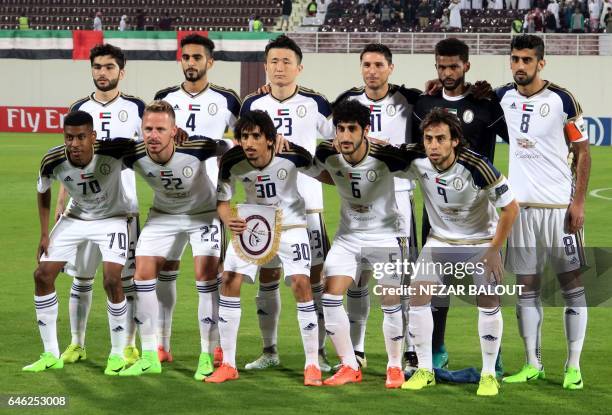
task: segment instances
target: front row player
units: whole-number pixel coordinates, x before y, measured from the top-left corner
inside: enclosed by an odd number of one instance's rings
[[[234,135],[239,145],[227,152],[222,159],[218,184],[217,210],[221,219],[235,235],[245,232],[247,226],[245,220],[232,214],[230,204],[236,182],[241,182],[245,189],[247,203],[276,206],[283,210],[282,228],[279,249],[272,263],[282,263],[286,281],[290,283],[297,303],[297,316],[306,357],[303,383],[307,386],[318,386],[322,384],[318,356],[318,322],[310,286],[310,273],[311,263],[309,237],[307,232],[305,203],[297,189],[297,172],[317,176],[310,152],[292,143],[288,150],[275,154],[276,132],[273,122],[264,111],[254,110],[243,114],[235,126]],[[224,362],[205,382],[218,383],[239,378],[235,360],[237,337],[241,314],[240,289],[244,279],[254,283],[259,267],[241,259],[231,244],[227,250],[219,306],[219,329]]]
[[[144,143],[138,144],[134,153],[123,158],[125,165],[135,170],[154,191],[154,201],[136,247],[136,262],[135,285],[137,294],[135,320],[139,329],[142,345],[142,357],[127,369],[121,372],[120,376],[136,376],[161,372],[156,331],[159,310],[156,292],[156,279],[166,260],[170,259],[177,241],[189,240],[193,251],[195,276],[198,295],[198,319],[200,331],[201,352],[194,378],[200,381],[213,372],[213,352],[219,341],[217,328],[218,298],[217,267],[223,246],[221,225],[216,212],[216,191],[206,172],[206,160],[221,154],[228,147],[223,140],[215,141],[210,139],[190,140],[176,147],[174,140],[177,130],[174,111],[171,105],[164,101],[155,101],[145,107],[142,124]]]
[[[39,360],[23,368],[24,371],[34,372],[63,368],[63,362],[59,354],[56,325],[58,310],[58,303],[54,283],[59,273],[67,262],[74,262],[78,246],[91,241],[99,248],[103,259],[104,286],[108,297],[108,315],[112,348],[104,374],[117,375],[125,366],[123,352],[126,345],[127,307],[121,280],[121,273],[126,260],[128,207],[121,183],[122,155],[133,146],[132,140],[124,140],[97,142],[91,115],[81,110],[67,114],[64,120],[64,145],[52,148],[42,160],[38,185],[38,205],[41,228],[41,236],[38,248],[39,264],[34,274],[36,318],[45,349]],[[48,235],[52,179],[63,183],[73,201]]]
[[[336,146],[330,141],[320,142],[315,155],[315,163],[328,171],[338,189],[341,200],[341,216],[340,225],[324,265],[324,273],[327,282],[322,302],[326,329],[341,359],[341,365],[337,373],[323,382],[327,385],[340,385],[353,382],[360,382],[362,376],[351,339],[349,319],[343,305],[343,298],[352,283],[359,283],[359,277],[367,266],[362,266],[362,261],[368,261],[372,249],[379,248],[398,250],[407,260],[403,221],[396,204],[394,188],[394,177],[408,178],[407,173],[411,160],[418,156],[416,152],[404,150],[388,145],[384,146],[370,143],[366,138],[370,125],[370,110],[355,100],[344,100],[334,106],[333,120],[336,130]],[[402,312],[399,295],[383,295],[380,302],[383,313],[383,332],[388,358],[386,388],[399,388],[405,379],[401,369],[403,334]],[[383,282],[383,287],[395,282],[391,279]]]
[[[420,184],[431,226],[430,234],[417,262],[423,265],[418,270],[411,285],[411,291],[408,333],[413,339],[418,359],[418,369],[409,380],[402,385],[402,389],[418,390],[435,384],[432,362],[432,344],[433,322],[430,302],[432,295],[426,289],[441,283],[446,276],[437,274],[435,264],[457,263],[474,264],[474,284],[488,288],[487,294],[502,280],[503,270],[500,252],[518,214],[519,208],[505,178],[491,163],[487,158],[465,148],[460,122],[456,116],[441,109],[434,109],[422,120],[423,143],[407,146],[411,148],[424,147],[425,153],[411,163],[410,171]],[[498,295],[478,295],[477,300],[479,313],[478,325],[483,365],[477,395],[498,395],[499,385],[495,377],[495,364],[501,342],[503,324]],[[497,213],[496,208],[501,208],[501,218]]]

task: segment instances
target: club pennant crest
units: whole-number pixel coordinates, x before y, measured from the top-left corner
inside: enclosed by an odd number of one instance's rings
[[[233,213],[246,221],[246,229],[242,234],[233,236],[232,242],[235,252],[244,260],[259,265],[267,264],[277,253],[279,247],[282,224],[282,211],[278,207],[249,204],[239,204],[233,209]]]

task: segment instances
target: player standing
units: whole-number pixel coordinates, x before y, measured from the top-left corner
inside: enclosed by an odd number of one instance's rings
[[[175,112],[176,124],[190,135],[196,135],[208,137],[221,141],[227,128],[233,128],[239,113],[241,101],[233,90],[224,88],[209,82],[208,72],[214,65],[213,52],[215,45],[210,39],[197,34],[190,34],[181,40],[181,63],[185,80],[181,85],[164,89],[156,93],[155,100],[163,100],[171,104]],[[176,282],[179,272],[179,261],[187,241],[182,239],[172,250],[163,269],[158,277],[157,292],[160,307],[158,328],[159,352],[162,361],[172,361],[170,342],[173,312],[176,304]],[[212,183],[216,188],[218,169],[216,158],[209,158],[206,163],[206,170]],[[218,292],[213,297],[218,303]],[[216,354],[221,353],[217,349]],[[229,145],[233,144],[227,140]]]
[[[320,171],[314,167],[311,154],[302,147],[292,144],[289,149],[275,155],[276,129],[269,115],[259,109],[242,114],[235,128],[235,140],[240,144],[224,155],[221,161],[217,208],[219,215],[237,237],[248,229],[244,219],[235,216],[229,208],[236,181],[242,183],[246,193],[246,203],[253,204],[275,206],[282,209],[282,231],[279,236],[280,242],[274,261],[282,263],[286,282],[291,285],[297,304],[297,316],[306,358],[303,383],[307,386],[321,386],[321,373],[318,361],[318,323],[309,280],[311,255],[309,238],[306,228],[305,202],[298,190],[297,183],[298,171],[316,177]],[[240,290],[243,280],[254,282],[259,267],[240,258],[231,244],[224,265],[224,281],[221,291],[219,314],[219,328],[224,355],[223,363],[206,382],[219,383],[239,378],[235,360],[237,337],[241,314],[240,299]]]
[[[331,107],[326,98],[316,92],[297,85],[297,78],[303,69],[302,60],[302,52],[298,45],[287,36],[281,35],[267,45],[265,49],[265,69],[272,88],[269,93],[253,94],[245,98],[240,114],[257,109],[267,112],[274,122],[277,132],[293,143],[298,144],[314,155],[317,138],[329,138],[333,136],[333,126],[330,119]],[[298,190],[305,200],[308,228],[312,251],[310,280],[314,300],[318,315],[320,365],[323,372],[331,369],[326,361],[324,348],[325,334],[321,301],[323,290],[321,275],[324,260],[329,247],[328,239],[322,214],[323,210],[322,186],[317,180],[298,173]],[[245,369],[262,369],[280,364],[277,347],[277,334],[281,303],[279,289],[280,274],[277,267],[272,264],[261,268],[259,289],[256,299],[259,323],[263,339],[263,354],[256,360],[246,365]]]
[[[477,97],[473,86],[466,83],[465,77],[471,66],[469,60],[469,46],[459,39],[453,38],[447,38],[437,43],[435,47],[435,63],[438,79],[442,85],[442,89],[430,95],[425,94],[419,97],[413,112],[413,137],[421,137],[420,124],[427,114],[435,108],[442,108],[458,117],[460,121],[463,135],[471,150],[486,157],[493,163],[496,140],[498,135],[506,141],[508,135],[503,112],[498,102],[494,100]],[[444,343],[445,330],[448,311],[450,301],[449,296],[433,296],[432,301],[432,309],[434,324],[433,341],[433,368],[445,368],[448,364],[448,355]],[[424,208],[422,230],[422,244],[426,242],[430,229],[427,213]],[[496,363],[498,372],[503,372],[500,360]]]
[[[139,327],[142,345],[142,357],[129,368],[121,372],[121,376],[138,376],[144,374],[161,373],[161,365],[157,350],[156,328],[158,309],[156,290],[156,278],[179,238],[188,239],[193,250],[196,286],[199,298],[198,317],[200,330],[201,352],[194,378],[201,381],[213,372],[213,351],[218,342],[217,321],[218,316],[217,299],[217,268],[222,247],[220,223],[216,213],[216,192],[206,172],[206,159],[217,156],[226,145],[224,141],[217,142],[209,139],[188,141],[176,147],[173,139],[177,131],[172,106],[164,101],[154,101],[145,108],[142,126],[144,142],[138,145],[134,154],[124,158],[125,164],[139,173],[154,191],[154,201],[136,248],[136,272],[134,277],[137,295],[136,313],[135,320]]]
[[[370,109],[370,123],[369,136],[397,146],[411,141],[412,129],[412,110],[422,92],[414,89],[408,89],[388,82],[394,70],[391,50],[383,44],[373,43],[365,46],[360,53],[360,65],[364,86],[351,89],[341,94],[335,101],[339,102],[345,99],[354,99]],[[359,280],[360,286],[352,285],[347,292],[347,311],[351,325],[351,337],[356,357],[362,367],[366,368],[367,362],[365,355],[365,336],[370,307],[370,299],[368,289],[368,277],[362,276]],[[404,235],[408,238],[412,254],[417,252],[416,228],[413,220],[412,195],[413,183],[409,180],[395,177],[395,194],[399,212],[403,217],[405,226]],[[410,366],[411,359],[411,353],[406,351],[406,360]]]
[[[111,140],[120,137],[139,139],[141,119],[145,104],[138,98],[120,92],[119,83],[125,76],[126,59],[121,49],[110,44],[96,45],[90,52],[90,61],[95,91],[90,95],[72,104],[70,111],[82,110],[92,115],[97,140]],[[70,344],[62,354],[63,362],[72,363],[86,359],[85,338],[87,322],[92,300],[93,281],[99,264],[102,258],[97,247],[92,241],[80,247],[77,253],[75,265],[68,264],[65,272],[74,277],[70,292],[69,311],[72,339]],[[135,268],[135,246],[139,231],[139,213],[134,172],[125,169],[122,173],[122,184],[124,193],[128,200],[128,255],[122,276],[123,289],[127,299],[127,308],[128,322],[125,328],[127,335],[127,346],[123,353],[129,364],[135,362],[139,355],[135,343],[136,328],[133,319],[134,290],[133,279]],[[65,210],[67,193],[62,182],[56,206],[56,220]]]
[[[36,372],[63,368],[64,361],[60,358],[56,326],[58,310],[58,302],[55,290],[55,280],[66,263],[74,260],[80,245],[90,241],[102,253],[104,285],[108,298],[107,306],[111,341],[111,351],[104,374],[115,375],[125,367],[126,363],[122,355],[126,344],[127,304],[121,281],[121,273],[126,260],[128,235],[127,216],[129,208],[121,183],[122,155],[134,145],[128,140],[115,143],[107,142],[96,142],[96,136],[91,115],[82,111],[68,113],[64,120],[64,145],[52,148],[42,160],[38,185],[38,206],[41,229],[41,236],[38,248],[39,265],[34,274],[36,318],[45,350],[39,360],[23,368],[24,371]],[[49,235],[48,230],[50,212],[52,179],[62,182],[72,199],[67,211],[59,219]]]
[[[433,295],[425,290],[435,283],[444,283],[445,276],[452,278],[456,275],[443,275],[431,264],[442,264],[446,270],[448,263],[474,264],[474,283],[479,286],[492,287],[501,282],[503,271],[500,252],[518,213],[518,206],[504,176],[497,170],[487,158],[465,148],[460,122],[456,116],[442,109],[434,109],[422,120],[423,140],[424,153],[410,167],[413,177],[419,180],[432,229],[417,261],[418,268],[411,287],[409,319],[409,335],[413,338],[418,358],[418,370],[402,385],[403,389],[417,390],[435,384],[432,356],[433,317],[430,302]],[[478,324],[483,366],[477,395],[497,395],[499,386],[495,374],[495,364],[501,342],[503,324],[498,295],[477,295],[478,313]],[[496,208],[501,208],[501,218],[497,213]],[[478,263],[486,265],[479,268]]]
[[[545,377],[541,359],[541,325],[543,321],[543,310],[540,298],[541,274],[548,259],[557,275],[566,305],[563,316],[568,350],[563,387],[567,389],[583,389],[583,384],[579,362],[587,326],[587,308],[580,268],[585,264],[583,246],[584,205],[591,165],[588,139],[580,105],[569,91],[541,78],[540,73],[545,67],[544,44],[541,38],[533,35],[521,35],[512,38],[510,62],[514,83],[506,85],[497,91],[506,119],[510,140],[509,180],[522,209],[509,237],[506,264],[509,270],[517,275],[517,283],[525,286],[518,299],[517,310],[519,329],[525,345],[526,364],[517,374],[504,378],[505,383],[520,383]],[[574,173],[567,160],[572,152]]]
[[[341,198],[341,216],[340,225],[324,265],[326,284],[323,300],[326,330],[332,341],[341,360],[341,366],[334,376],[323,381],[327,385],[339,385],[361,381],[361,369],[356,359],[351,339],[349,319],[343,307],[343,298],[350,286],[359,280],[368,248],[397,249],[403,260],[407,258],[407,247],[403,221],[395,203],[394,176],[407,177],[406,171],[416,153],[399,149],[391,145],[383,146],[367,141],[370,119],[370,110],[355,100],[345,100],[334,105],[333,120],[336,130],[336,149],[331,141],[324,141],[317,147],[315,162],[328,171],[336,186]],[[381,306],[383,313],[383,332],[388,358],[386,388],[400,388],[404,378],[401,366],[403,335],[403,321],[399,295],[382,295]],[[397,281],[389,281],[401,284],[401,276],[397,276]]]

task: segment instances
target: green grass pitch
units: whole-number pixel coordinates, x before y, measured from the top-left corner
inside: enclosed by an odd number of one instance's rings
[[[39,237],[35,184],[40,160],[47,149],[62,142],[60,135],[2,134],[0,138],[0,165],[2,181],[1,220],[2,288],[0,292],[0,302],[2,309],[0,371],[0,393],[4,402],[10,394],[69,396],[68,410],[48,409],[44,413],[169,413],[320,413],[433,413],[447,412],[479,414],[503,413],[524,414],[551,413],[610,413],[612,377],[609,348],[611,343],[610,308],[589,308],[589,327],[582,360],[582,369],[585,385],[584,391],[564,391],[561,386],[566,349],[560,308],[547,308],[545,312],[543,356],[548,378],[535,384],[502,386],[499,397],[484,399],[476,397],[476,385],[440,385],[418,393],[384,389],[386,359],[381,327],[382,315],[373,298],[366,342],[369,366],[365,371],[363,383],[339,388],[306,388],[302,386],[303,351],[296,322],[294,301],[287,287],[282,288],[283,308],[279,333],[279,345],[282,368],[254,373],[242,371],[240,380],[220,385],[212,385],[194,381],[192,377],[200,350],[196,315],[197,299],[190,251],[185,254],[178,283],[178,302],[175,313],[172,346],[175,362],[164,365],[163,375],[137,378],[109,378],[102,374],[109,349],[105,296],[99,275],[96,282],[87,338],[88,361],[66,366],[64,370],[33,374],[21,372],[21,367],[35,360],[42,350],[34,314],[32,273],[36,265],[35,251]],[[475,308],[457,307],[450,310],[446,338],[451,368],[480,367],[480,353]],[[254,301],[255,286],[244,286],[242,300],[243,310],[236,361],[240,367],[258,356],[260,348]],[[610,246],[608,211],[612,206],[610,200],[588,196],[586,218],[587,246]],[[523,348],[517,330],[513,306],[504,307],[503,355],[506,371],[516,371],[523,363]],[[592,147],[593,167],[589,189],[609,188],[612,148]],[[56,284],[60,305],[58,331],[61,350],[69,343],[68,296],[71,278],[61,274]],[[326,220],[333,233],[338,225],[338,198],[333,188],[325,186]],[[498,145],[496,163],[502,172],[507,172],[507,145]],[[140,182],[139,192],[143,217],[151,200],[151,191]],[[41,413],[41,408],[16,409],[14,413]],[[328,353],[334,362],[336,356],[328,340]]]

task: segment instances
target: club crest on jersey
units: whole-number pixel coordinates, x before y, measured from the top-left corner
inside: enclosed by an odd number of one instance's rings
[[[377,174],[376,171],[372,170],[368,170],[366,173],[366,179],[370,182],[375,182],[377,178]]]
[[[111,112],[102,112],[99,114],[99,118],[102,119],[111,119]]]
[[[262,176],[257,176],[257,182],[261,182],[268,181],[270,180],[270,176],[268,175],[260,175]]]
[[[297,108],[296,112],[298,116],[298,117],[303,118],[306,116],[307,112],[307,110],[305,106],[303,105],[299,105]]]
[[[121,122],[126,122],[128,119],[128,113],[126,110],[122,110],[118,113],[118,117]]]
[[[216,115],[218,111],[218,106],[214,103],[210,103],[208,107],[208,111],[209,115]]]
[[[395,116],[397,112],[396,106],[392,104],[388,104],[390,105],[387,105],[386,110],[387,115],[391,117]]]
[[[438,184],[445,186],[447,185],[447,183],[445,179],[443,179],[436,177],[435,179],[435,183]]]
[[[182,173],[184,177],[189,178],[193,175],[193,169],[189,166],[187,166],[183,168]]]
[[[290,110],[287,108],[283,109],[278,109],[277,111],[277,115],[280,116],[288,116],[290,114]]]
[[[521,107],[522,111],[525,112],[533,112],[534,108],[534,104],[528,103],[523,103]]]
[[[473,111],[468,109],[469,110],[464,111],[463,115],[462,116],[463,121],[467,124],[471,123],[474,119],[474,113]]]
[[[188,110],[191,111],[200,111],[200,105],[198,104],[190,104]]]
[[[545,103],[541,105],[539,112],[542,117],[546,117],[549,114],[550,110],[550,106],[546,103]]]
[[[285,180],[288,174],[287,170],[285,170],[284,168],[280,168],[277,173],[277,177],[281,180]]]
[[[462,179],[460,177],[456,177],[453,181],[452,184],[453,188],[458,191],[462,190],[464,184]]]
[[[91,172],[81,172],[80,177],[83,180],[91,179],[94,178],[94,174]]]
[[[172,177],[173,175],[173,171],[171,170],[161,170],[160,173],[160,177]]]
[[[106,175],[110,174],[111,170],[111,166],[110,165],[106,163],[102,163],[99,168],[100,173],[104,175]]]

